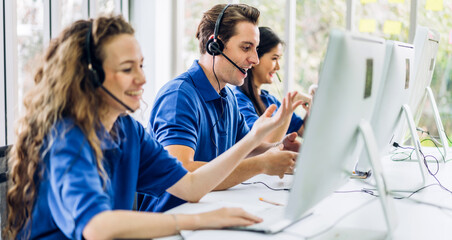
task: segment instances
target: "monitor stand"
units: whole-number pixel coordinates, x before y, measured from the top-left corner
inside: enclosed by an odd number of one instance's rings
[[[434,95],[430,87],[429,86],[425,88],[425,92],[424,99],[427,97],[432,107],[435,123],[438,133],[440,139],[440,143],[433,138],[432,141],[443,147],[438,147],[438,151],[441,153],[443,162],[447,161],[452,160],[451,156],[450,156],[452,148],[449,147],[448,141],[440,115],[438,109]],[[412,134],[405,139],[405,132],[401,132],[400,136],[398,140],[402,143],[406,141],[410,136],[412,139]],[[417,113],[416,121],[418,121],[422,114],[422,108]],[[407,125],[403,124],[402,127],[401,131],[405,131]],[[413,121],[414,123],[414,116],[412,116]],[[427,160],[430,161],[432,160]]]
[[[383,175],[382,169],[380,161],[380,157],[378,153],[378,148],[373,132],[371,125],[366,120],[361,120],[359,127],[359,131],[362,136],[364,140],[365,149],[368,155],[369,163],[373,172],[372,176],[373,175],[376,182],[376,186],[379,193],[379,197],[382,208],[384,215],[388,233],[387,231],[386,239],[392,239],[393,233],[396,226],[397,222],[395,215],[392,198],[388,196],[388,193],[384,176]]]
[[[410,107],[406,104],[404,104],[401,109],[402,116],[400,122],[404,116],[408,124],[408,128],[412,142],[413,147],[416,155],[416,159],[414,159],[418,164],[421,180],[421,182],[410,188],[406,189],[405,188],[401,189],[392,188],[391,186],[388,186],[391,192],[413,192],[426,185],[426,173],[424,159],[423,154],[421,154],[421,146],[419,138],[416,131],[414,120]]]
[[[431,103],[434,115],[435,122],[438,132],[443,149],[443,161],[446,162],[446,160],[449,160],[448,157],[449,146],[448,141],[441,118],[439,114],[438,108],[432,91],[430,87],[426,87],[426,94]]]

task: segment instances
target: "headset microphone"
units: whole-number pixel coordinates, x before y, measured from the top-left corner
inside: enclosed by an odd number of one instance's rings
[[[110,96],[116,101],[119,103],[129,111],[132,112],[134,112],[134,110],[127,105],[122,101],[115,96],[108,90],[103,86],[101,84],[100,88]]]
[[[92,40],[91,42],[92,34],[92,23],[91,21],[89,29],[87,33],[86,38],[85,50],[87,58],[88,66],[89,74],[88,72],[89,77],[91,80],[94,87],[94,88],[98,88],[99,87],[117,102],[127,109],[128,111],[133,112],[135,111],[114,95],[102,85],[105,79],[105,74],[102,65],[98,59],[91,55],[92,49]]]
[[[216,44],[211,44],[210,47],[212,51],[212,49],[217,52],[218,52],[223,56],[232,64],[241,72],[244,74],[246,74],[246,71],[245,70],[241,68],[228,57],[222,52],[224,51],[222,51],[218,48]]]

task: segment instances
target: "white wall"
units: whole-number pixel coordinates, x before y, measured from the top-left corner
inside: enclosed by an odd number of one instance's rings
[[[171,69],[172,65],[171,56],[171,32],[172,20],[171,16],[172,6],[172,1],[144,0],[133,0],[129,2],[130,12],[130,21],[136,32],[136,38],[140,44],[144,59],[144,70],[147,82],[144,86],[144,92],[143,99],[146,104],[142,104],[141,109],[137,110],[133,115],[143,126],[147,127],[151,110],[155,96],[160,88],[171,79]]]

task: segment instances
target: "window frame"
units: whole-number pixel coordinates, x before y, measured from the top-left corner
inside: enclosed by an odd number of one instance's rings
[[[4,10],[5,0],[3,0],[0,5],[0,12],[2,13],[2,17],[0,17],[0,24],[1,28],[0,35],[0,53],[3,59],[3,64],[1,64],[0,69],[1,78],[0,87],[0,146],[5,146],[6,144],[6,116],[6,93],[5,89],[6,83],[6,71],[5,73],[6,65],[6,56],[4,51],[5,47],[4,40],[5,33],[4,16],[5,12]]]

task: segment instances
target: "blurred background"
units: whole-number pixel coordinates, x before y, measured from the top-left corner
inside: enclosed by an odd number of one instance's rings
[[[101,14],[122,14],[134,27],[145,58],[144,68],[147,79],[142,108],[133,115],[146,127],[155,94],[163,84],[186,70],[199,55],[198,42],[195,36],[198,24],[204,11],[219,3],[244,3],[256,7],[261,11],[260,26],[267,26],[276,31],[286,44],[280,71],[282,82],[275,81],[266,88],[276,96],[281,97],[285,92],[295,90],[306,92],[310,85],[317,83],[328,40],[329,31],[333,28],[348,29],[403,42],[412,42],[416,25],[421,25],[438,31],[441,37],[432,84],[431,83],[447,135],[452,137],[452,0],[446,0],[259,0],[171,0],[165,1],[147,0],[2,0],[1,11],[2,15],[1,50],[2,55],[0,93],[0,145],[12,144],[14,137],[14,122],[22,112],[22,99],[27,90],[33,87],[33,76],[35,68],[51,38],[57,36],[64,27],[78,19],[95,17]],[[426,102],[419,125],[437,135],[431,108]]]

